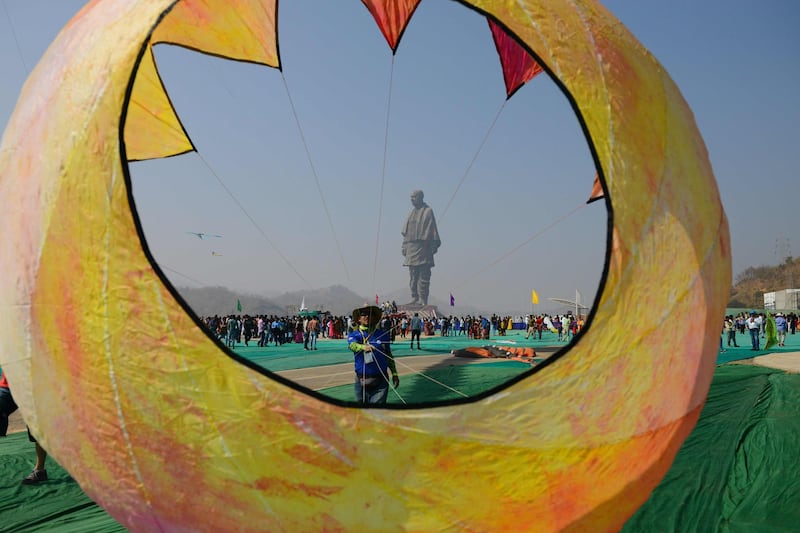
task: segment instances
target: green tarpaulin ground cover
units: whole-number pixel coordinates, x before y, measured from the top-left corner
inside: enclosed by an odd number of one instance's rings
[[[680,450],[670,470],[648,500],[628,522],[624,532],[800,532],[800,375],[747,365],[724,365],[717,368],[706,404],[696,427]]]
[[[20,480],[29,473],[35,461],[34,446],[29,440],[25,431],[0,438],[0,530],[7,533],[18,532],[99,533],[125,531],[119,524],[89,498],[63,468],[49,457],[47,463],[48,481],[35,486],[22,485]]]
[[[249,346],[238,344],[234,351],[242,357],[274,372],[344,363],[353,363],[353,354],[348,350],[346,339],[321,339],[318,343],[318,350],[312,351],[304,350],[302,344],[291,343],[277,346],[273,344],[263,348],[258,347],[255,342],[250,341]],[[421,340],[421,350],[411,349],[410,338],[397,337],[392,346],[393,355],[400,358],[410,356],[414,356],[450,353],[453,350],[473,346],[510,344],[516,346],[528,346],[538,349],[546,348],[551,351],[555,347],[564,347],[568,343],[557,341],[557,335],[547,332],[542,339],[525,339],[524,332],[509,331],[507,336],[495,336],[488,340],[475,340],[464,335],[443,337],[439,336],[423,336]]]
[[[256,364],[275,372],[287,370],[352,362],[352,353],[348,350],[344,339],[321,339],[318,343],[318,351],[306,351],[301,344],[288,343],[278,347],[272,344],[264,348],[259,348],[253,340],[246,346],[239,343],[234,351],[240,356]],[[464,335],[443,337],[439,336],[423,336],[421,342],[422,350],[410,349],[410,339],[397,337],[392,349],[395,356],[401,357],[449,353],[453,350],[474,346],[507,344],[551,351],[567,346],[567,342],[559,341],[556,334],[544,331],[542,340],[535,338],[525,339],[525,331],[508,331],[506,336],[493,336],[488,340],[480,340],[472,339]],[[800,350],[800,335],[787,336],[787,346],[783,347],[774,346],[768,351],[751,351],[749,335],[737,335],[738,348],[731,347],[718,354],[718,364],[750,358],[768,353],[786,353]]]
[[[511,379],[532,367],[527,363],[509,361],[495,362],[483,363],[479,367],[466,365],[450,366],[442,369],[427,371],[422,375],[409,375],[402,378],[401,385],[397,392],[391,391],[387,402],[391,404],[402,404],[412,398],[415,405],[439,401],[456,400],[477,395]],[[319,391],[334,399],[345,401],[354,401],[354,384],[347,384]]]

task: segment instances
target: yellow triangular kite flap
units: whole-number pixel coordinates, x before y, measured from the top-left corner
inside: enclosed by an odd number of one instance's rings
[[[182,0],[177,2],[154,31],[151,40],[152,44],[163,43],[171,43],[210,54],[232,59],[257,63],[273,67],[280,68],[277,38],[277,0]]]
[[[155,64],[152,47],[148,46],[142,57],[132,91],[125,126],[125,142],[127,159],[131,161],[152,159],[176,155],[194,150],[193,144],[188,137],[171,103],[163,85]]]
[[[277,39],[277,0],[178,0],[154,29],[147,49],[138,68],[131,96],[125,127],[126,158],[130,161],[168,157],[194,150],[194,146],[185,131],[169,99],[156,67],[152,46],[159,43],[168,43],[231,59],[251,62],[280,68]]]

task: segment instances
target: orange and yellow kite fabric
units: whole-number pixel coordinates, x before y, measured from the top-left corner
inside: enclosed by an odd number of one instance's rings
[[[731,274],[727,223],[704,145],[687,104],[662,67],[607,10],[593,0],[463,1],[505,28],[564,89],[588,135],[609,206],[609,241],[603,280],[592,316],[570,350],[510,385],[470,402],[426,408],[363,409],[333,405],[232,359],[207,335],[151,260],[131,204],[128,160],[177,154],[193,148],[164,95],[149,49],[154,42],[173,42],[202,51],[279,68],[275,2],[248,0],[100,0],[89,3],[62,31],[29,78],[3,136],[0,155],[0,360],[29,428],[93,499],[129,529],[160,531],[489,531],[616,530],[648,498],[697,420],[712,377]]]
[[[414,12],[418,6],[420,0],[361,0],[372,15],[381,32],[384,36],[393,53],[396,52],[403,34]]]

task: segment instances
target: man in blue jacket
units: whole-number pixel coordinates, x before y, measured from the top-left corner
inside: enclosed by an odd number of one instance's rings
[[[354,388],[356,402],[365,406],[386,404],[390,384],[389,377],[389,370],[394,388],[399,387],[399,380],[394,359],[391,352],[390,332],[379,327],[383,311],[378,306],[366,306],[353,310],[353,321],[357,327],[347,336],[348,347],[354,354],[355,383]]]

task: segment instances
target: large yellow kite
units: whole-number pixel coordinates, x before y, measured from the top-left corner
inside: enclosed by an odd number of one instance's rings
[[[44,446],[94,500],[130,529],[162,531],[422,531],[616,530],[648,498],[698,418],[714,371],[720,328],[731,279],[728,226],[704,145],[686,102],[663,68],[607,10],[593,0],[466,1],[526,49],[570,98],[593,151],[609,210],[609,241],[603,280],[591,321],[569,352],[532,374],[478,400],[440,407],[366,410],[332,404],[232,359],[207,335],[149,255],[131,198],[128,162],[194,150],[163,89],[151,51],[154,43],[167,42],[225,57],[279,67],[275,0],[94,0],[64,28],[27,81],[2,140],[0,168],[0,359],[27,423]]]

